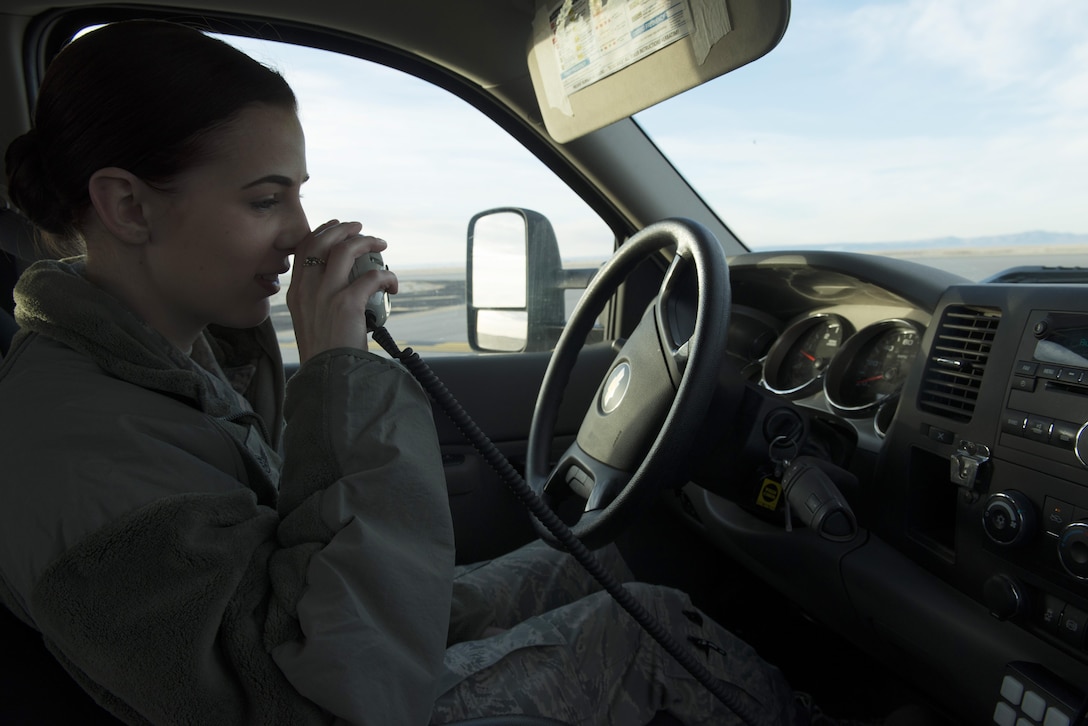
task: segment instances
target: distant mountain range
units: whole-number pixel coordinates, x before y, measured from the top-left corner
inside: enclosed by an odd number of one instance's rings
[[[832,243],[824,246],[825,249],[846,251],[887,253],[891,251],[902,251],[919,252],[938,249],[948,251],[961,250],[966,253],[981,248],[1012,248],[1022,250],[1037,250],[1047,247],[1088,247],[1088,234],[1080,234],[1039,231],[1032,231],[1014,234],[974,237],[967,238],[951,236],[947,237],[908,241],[843,243]]]

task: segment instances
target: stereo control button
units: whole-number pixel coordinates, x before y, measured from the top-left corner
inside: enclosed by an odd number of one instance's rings
[[[1061,535],[1062,531],[1073,519],[1073,505],[1051,496],[1047,496],[1042,502],[1042,523],[1049,533]]]
[[[941,428],[930,426],[928,430],[928,437],[935,442],[943,444],[949,444],[953,443],[954,435],[951,431]]]
[[[1079,461],[1085,466],[1088,466],[1088,435],[1085,434],[1088,429],[1088,422],[1079,428],[1075,437],[1074,452]]]
[[[985,505],[982,517],[984,531],[993,542],[1005,546],[1016,546],[1029,541],[1034,536],[1036,515],[1030,500],[1021,492],[1014,490],[1008,490],[991,495]]]
[[[1062,370],[1060,377],[1060,380],[1066,383],[1080,383],[1084,375],[1084,371],[1079,369],[1067,368]]]
[[[1057,635],[1058,626],[1061,619],[1062,613],[1066,605],[1064,601],[1048,593],[1044,595],[1040,615],[1040,622],[1044,630],[1051,635]]]
[[[1012,383],[1011,387],[1015,390],[1026,392],[1032,392],[1035,390],[1036,382],[1036,378],[1017,375],[1013,377]]]
[[[1044,364],[1039,368],[1038,375],[1041,377],[1055,380],[1059,378],[1062,370],[1060,366],[1049,364]]]
[[[1075,449],[1078,430],[1079,426],[1070,422],[1055,420],[1052,429],[1050,443],[1060,448],[1072,451]]]
[[[1073,522],[1065,527],[1060,534],[1058,544],[1058,553],[1060,562],[1069,574],[1079,579],[1088,579],[1088,522]]]
[[[1003,574],[997,574],[992,576],[984,583],[983,600],[990,610],[992,616],[1000,620],[1007,620],[1020,615],[1024,608],[1025,600],[1021,587],[1015,579]]]
[[[1043,513],[1043,520],[1046,531],[1055,535],[1059,535],[1066,525],[1074,520],[1074,507],[1066,502],[1047,495],[1044,500]]]
[[[1024,412],[1008,409],[1003,413],[1001,431],[1018,435],[1023,435],[1027,414]]]
[[[1082,647],[1085,637],[1085,630],[1088,625],[1088,614],[1078,608],[1067,604],[1063,610],[1058,628],[1058,637],[1073,647],[1078,649]]]
[[[1038,363],[1031,361],[1021,360],[1017,362],[1014,372],[1018,375],[1027,376],[1034,376],[1038,368]]]
[[[1045,443],[1049,441],[1054,422],[1052,419],[1042,417],[1029,414],[1027,418],[1024,435],[1027,438]]]

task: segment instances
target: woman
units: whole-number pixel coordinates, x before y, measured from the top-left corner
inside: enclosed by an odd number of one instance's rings
[[[82,241],[77,257],[39,263],[24,273],[15,291],[20,332],[0,373],[0,433],[6,470],[0,496],[0,599],[41,633],[53,654],[98,701],[127,722],[328,723],[424,724],[490,713],[534,712],[585,722],[644,723],[660,708],[692,723],[729,723],[733,718],[566,560],[537,545],[483,566],[455,570],[452,528],[430,406],[421,389],[398,364],[368,353],[363,309],[371,293],[398,290],[394,274],[375,270],[348,283],[354,259],[387,246],[354,222],[329,221],[310,231],[298,197],[308,172],[294,95],[281,77],[233,48],[196,31],[163,22],[135,21],[106,26],[72,42],[51,65],[42,86],[32,130],[9,145],[6,161],[11,200],[53,241]],[[792,697],[780,675],[670,589],[633,586],[637,596],[678,634],[702,642],[706,663],[762,718],[777,723],[793,720]],[[287,295],[302,364],[286,389],[268,306],[292,255],[300,262]]]

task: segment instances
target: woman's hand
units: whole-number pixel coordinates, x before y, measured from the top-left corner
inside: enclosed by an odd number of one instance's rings
[[[398,278],[388,270],[373,270],[349,283],[349,274],[356,259],[366,253],[385,250],[388,244],[379,238],[361,235],[362,225],[357,222],[341,222],[333,220],[318,227],[305,237],[294,252],[294,269],[286,301],[292,318],[301,363],[326,350],[341,347],[367,349],[366,302],[371,295],[382,290],[394,295],[398,289]],[[304,264],[309,257],[325,263]]]

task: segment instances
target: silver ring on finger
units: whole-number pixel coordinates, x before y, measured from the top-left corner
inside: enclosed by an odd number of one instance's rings
[[[326,260],[322,258],[313,256],[308,256],[303,261],[302,266],[306,267],[315,266],[322,266],[326,264]]]

